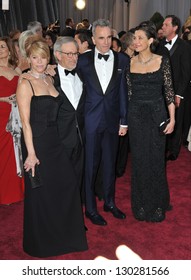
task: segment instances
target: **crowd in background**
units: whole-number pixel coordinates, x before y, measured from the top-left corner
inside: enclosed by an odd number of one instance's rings
[[[29,239],[30,234],[25,236],[26,251],[33,255],[42,257],[62,253],[87,249],[85,234],[86,229],[83,219],[79,214],[80,226],[75,215],[85,204],[86,208],[85,215],[96,225],[107,225],[107,221],[97,212],[96,203],[96,196],[105,202],[103,208],[105,212],[110,212],[116,218],[125,220],[126,216],[115,204],[115,183],[116,177],[121,177],[125,172],[129,153],[132,153],[132,210],[136,220],[143,221],[160,222],[164,220],[166,211],[171,210],[170,197],[165,175],[165,165],[168,160],[176,160],[183,145],[191,152],[191,17],[189,17],[181,27],[178,17],[170,15],[158,22],[144,21],[139,26],[128,30],[116,30],[105,23],[98,20],[97,25],[92,25],[87,18],[76,24],[71,17],[65,20],[65,29],[60,31],[59,20],[44,28],[39,21],[29,22],[26,31],[12,30],[8,36],[0,38],[0,106],[0,154],[2,158],[0,169],[0,204],[7,205],[24,200],[24,192],[31,201],[25,200],[27,233],[31,230],[27,220],[38,213],[31,213],[30,205],[34,198],[30,191],[30,182],[24,178],[28,190],[26,194],[24,185],[23,172],[31,170],[35,176],[35,165],[41,165],[40,161],[35,157],[35,162],[31,165],[31,147],[41,151],[44,141],[50,137],[49,132],[39,143],[31,144],[34,140],[32,135],[36,129],[30,121],[30,106],[34,106],[34,117],[40,103],[35,101],[39,92],[53,97],[62,96],[58,110],[55,99],[52,106],[58,111],[58,120],[53,120],[48,114],[51,107],[46,108],[48,119],[47,131],[51,131],[56,121],[58,121],[60,143],[56,137],[50,141],[52,150],[55,142],[59,142],[59,154],[70,160],[54,161],[57,168],[52,174],[49,183],[54,181],[57,169],[61,179],[62,171],[59,167],[62,163],[73,167],[66,173],[70,178],[63,178],[65,186],[75,175],[78,183],[74,180],[72,184],[79,187],[79,193],[75,190],[68,196],[72,206],[75,192],[75,212],[68,206],[69,213],[75,216],[72,221],[76,221],[75,225],[71,224],[71,218],[65,220],[67,224],[81,234],[82,238],[77,245],[76,249],[69,247],[59,251],[56,244],[54,250],[49,252],[44,244],[43,252],[36,251]],[[151,97],[153,88],[149,83],[145,74],[157,72],[159,68],[163,70],[157,77],[158,87],[164,91],[158,90],[158,99],[154,101],[153,108],[146,107],[141,95],[135,97],[134,93],[140,94],[140,87],[139,78],[146,85]],[[157,110],[162,110],[163,118],[160,123],[170,118],[170,122],[166,124],[162,132],[166,134],[166,138],[160,139],[153,127],[152,138],[147,130],[149,125],[149,129],[158,121]],[[17,109],[16,94],[18,89],[18,101],[20,108],[24,137],[24,142],[28,150],[28,156],[25,152],[24,165],[25,171],[22,170],[22,157],[20,140],[22,133],[22,126],[18,127],[17,111],[12,110]],[[150,195],[157,186],[155,173],[159,170],[162,175],[159,184],[163,184],[164,188],[158,196],[163,200],[160,207],[160,199],[156,198],[155,194]],[[116,92],[108,87],[115,79],[110,70],[114,68],[113,63],[119,63],[120,76],[115,81],[117,87]],[[153,174],[149,173],[139,165],[140,159],[145,168],[158,157],[156,171],[153,163]],[[36,68],[34,61],[36,57],[40,59],[46,59],[42,73]],[[145,151],[149,151],[152,145],[158,145],[152,151],[155,158],[149,161],[144,155]],[[142,192],[142,182],[150,182],[151,179],[156,185],[148,190],[145,185]],[[94,66],[91,61],[95,58],[95,69],[101,85],[100,89],[93,75]],[[140,50],[139,41],[146,39],[147,52]],[[97,101],[93,94],[102,89],[104,98]],[[24,96],[22,90],[30,93],[30,98],[23,104],[21,100]],[[7,122],[15,122],[17,126],[12,128],[11,133],[7,129]],[[102,36],[107,39],[106,52],[100,40]],[[104,107],[105,112],[100,120],[99,106]],[[49,147],[42,154],[42,158],[46,161]],[[163,94],[165,97],[158,109],[158,102]],[[142,114],[137,123],[137,107]],[[116,120],[120,120],[118,132],[115,126]],[[44,167],[43,175],[47,173],[50,165]],[[91,127],[95,127],[98,118],[100,122],[94,131]],[[62,150],[62,143],[66,149],[67,157]],[[55,217],[59,211],[64,211],[59,209],[55,207]],[[144,149],[142,154],[141,141],[145,143]],[[127,122],[127,109],[129,105],[130,111]],[[16,86],[21,75],[19,90]],[[140,119],[145,117],[146,121],[141,123]],[[114,110],[111,118],[110,108]],[[41,116],[35,121],[40,123]],[[113,99],[109,99],[109,94],[113,95]],[[67,232],[66,237],[70,236],[71,232]],[[144,200],[144,208],[140,200]],[[141,72],[141,77],[135,75]],[[148,110],[153,112],[148,116]],[[37,44],[36,49],[31,46]],[[42,47],[43,53],[38,51]],[[95,156],[95,163],[91,160]],[[136,178],[139,173],[142,177]],[[78,245],[83,242],[82,248]],[[42,42],[40,47],[37,42]],[[98,60],[94,57],[98,54]],[[104,103],[107,97],[108,103]],[[63,54],[67,55],[64,60]],[[39,84],[44,82],[43,87]],[[152,51],[151,45],[155,47]],[[151,124],[148,120],[152,119]],[[88,183],[91,187],[87,188]],[[65,196],[66,192],[61,194]]]

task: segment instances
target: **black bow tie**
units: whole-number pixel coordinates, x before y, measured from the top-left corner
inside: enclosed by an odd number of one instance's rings
[[[170,44],[172,44],[172,40],[168,41],[166,39],[165,44],[165,45],[168,44],[172,45]]]
[[[104,58],[105,61],[107,61],[109,57],[109,55],[104,55],[100,53],[98,53],[98,58],[100,59]]]
[[[69,70],[65,69],[65,73],[67,77],[68,74],[73,74],[71,75],[75,76],[76,70],[75,69],[71,70]]]

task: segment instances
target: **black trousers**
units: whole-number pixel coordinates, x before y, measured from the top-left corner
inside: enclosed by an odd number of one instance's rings
[[[81,196],[81,200],[83,204],[85,200],[84,180],[84,148],[82,145],[80,139],[76,144],[76,146],[71,148],[67,147],[65,147],[67,154],[73,165],[79,187]]]
[[[125,171],[127,163],[129,150],[129,140],[128,131],[127,134],[124,136],[120,136],[119,139],[119,145],[117,158],[116,167],[116,175],[119,176],[123,175],[123,174]]]

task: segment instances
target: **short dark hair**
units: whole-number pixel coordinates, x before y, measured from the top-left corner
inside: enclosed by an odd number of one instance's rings
[[[82,22],[86,21],[85,22],[89,23],[89,20],[86,18],[85,17],[82,21]]]
[[[88,42],[88,46],[91,50],[93,48],[92,33],[90,30],[84,29],[79,29],[75,31],[75,35],[78,35],[78,37],[81,42],[82,43],[86,41]]]
[[[122,43],[121,42],[118,38],[114,37],[112,37],[112,42],[115,41],[116,42],[118,47],[122,47]]]
[[[68,24],[74,20],[71,18],[67,18],[65,21],[65,25],[70,25]]]
[[[126,35],[126,31],[123,30],[118,33],[119,38],[121,38],[125,33]]]
[[[53,31],[49,30],[47,31],[46,31],[44,35],[47,36],[45,35],[50,36],[51,39],[53,43],[53,45],[56,41],[57,37],[55,33]]]
[[[177,16],[173,15],[167,15],[165,18],[165,19],[170,18],[172,19],[172,26],[177,26],[176,33],[177,35],[180,31],[181,27],[181,22],[179,18]]]

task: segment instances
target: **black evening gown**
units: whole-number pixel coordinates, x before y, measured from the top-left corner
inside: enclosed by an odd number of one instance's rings
[[[127,80],[129,92],[129,104],[128,119],[129,123],[128,127],[130,143],[132,166],[131,189],[131,200],[132,210],[136,218],[136,216],[138,211],[142,208],[144,209],[146,216],[146,220],[150,220],[157,208],[161,208],[165,212],[169,205],[170,198],[166,175],[165,152],[166,136],[159,133],[159,126],[163,121],[167,119],[167,105],[174,101],[174,93],[172,84],[170,67],[168,58],[162,58],[160,69],[157,71],[150,73],[143,74],[139,73],[131,73],[127,70]]]
[[[56,97],[44,95],[40,96],[33,95],[31,102],[31,113],[30,120],[33,133],[33,140],[36,154],[40,162],[39,169],[43,184],[39,188],[32,189],[27,172],[25,175],[25,189],[24,212],[24,232],[23,247],[25,252],[32,256],[39,257],[48,257],[73,252],[82,251],[87,249],[87,243],[79,190],[73,168],[68,158],[58,135],[56,121],[57,114],[61,101],[60,96]],[[23,141],[23,147],[24,161],[26,157],[26,149]]]

